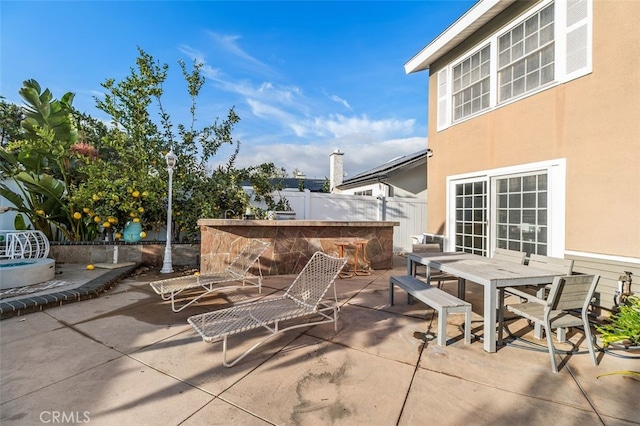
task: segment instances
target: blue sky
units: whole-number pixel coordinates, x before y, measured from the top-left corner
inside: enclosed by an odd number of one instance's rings
[[[237,165],[242,167],[271,161],[291,173],[296,168],[312,178],[329,177],[329,156],[336,148],[343,152],[347,178],[399,156],[426,148],[428,73],[405,74],[403,65],[464,13],[476,1],[274,1],[133,1],[0,1],[0,94],[11,102],[22,103],[17,92],[24,80],[33,78],[59,98],[67,91],[75,92],[75,107],[107,122],[108,116],[95,108],[94,96],[102,96],[101,83],[110,77],[120,82],[135,65],[138,46],[170,68],[163,103],[175,124],[188,122],[189,100],[177,61],[182,58],[189,65],[195,58],[204,63],[206,82],[197,103],[199,124],[211,124],[218,117],[224,117],[233,105],[241,119],[232,136],[242,143]],[[222,149],[216,159],[224,163],[229,153]]]

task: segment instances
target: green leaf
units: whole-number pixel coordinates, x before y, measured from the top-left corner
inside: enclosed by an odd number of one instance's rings
[[[37,109],[40,104],[39,90],[34,89],[33,87],[28,87],[26,86],[18,90],[20,95],[24,99],[26,103],[30,104],[33,108]]]
[[[26,80],[23,82],[23,86],[34,89],[39,93],[41,92],[41,88],[39,84],[36,80],[32,79],[28,79],[30,80]]]
[[[14,228],[17,230],[26,230],[30,228],[26,226],[26,225],[25,221],[22,215],[20,214],[19,214],[15,216],[14,223]]]
[[[64,183],[48,175],[34,176],[26,172],[22,172],[15,178],[23,183],[30,190],[39,194],[58,199],[61,197],[65,189]]]
[[[40,100],[42,104],[48,104],[52,102],[53,96],[50,90],[47,88],[40,96]]]
[[[0,184],[0,195],[6,199],[19,209],[25,209],[24,201],[21,195],[16,193],[8,188],[5,184]]]

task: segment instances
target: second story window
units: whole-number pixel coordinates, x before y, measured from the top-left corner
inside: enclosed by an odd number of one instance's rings
[[[503,102],[519,96],[554,81],[554,5],[552,4],[542,10],[503,35],[498,39],[498,59],[499,97],[498,102]]]
[[[489,93],[490,95],[490,49],[488,45],[476,53],[465,59],[457,65],[453,67],[453,121],[458,120],[476,113],[484,109],[489,108],[490,104]]]

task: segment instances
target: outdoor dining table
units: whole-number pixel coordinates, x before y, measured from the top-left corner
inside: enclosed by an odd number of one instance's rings
[[[430,269],[433,268],[457,276],[459,280],[458,291],[458,297],[464,300],[466,279],[484,287],[484,350],[488,352],[496,352],[496,332],[497,308],[504,309],[497,306],[498,288],[532,285],[538,286],[552,283],[554,278],[560,274],[507,261],[494,259],[474,254],[462,252],[448,252],[446,253],[413,253],[408,255],[407,268],[407,275],[415,275],[416,265],[425,265],[427,269],[427,278],[430,278]]]

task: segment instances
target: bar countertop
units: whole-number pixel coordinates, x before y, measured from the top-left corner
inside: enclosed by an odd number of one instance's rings
[[[225,227],[229,226],[242,227],[376,227],[399,226],[399,222],[393,221],[343,221],[321,220],[253,220],[231,219],[198,219],[198,226]]]

